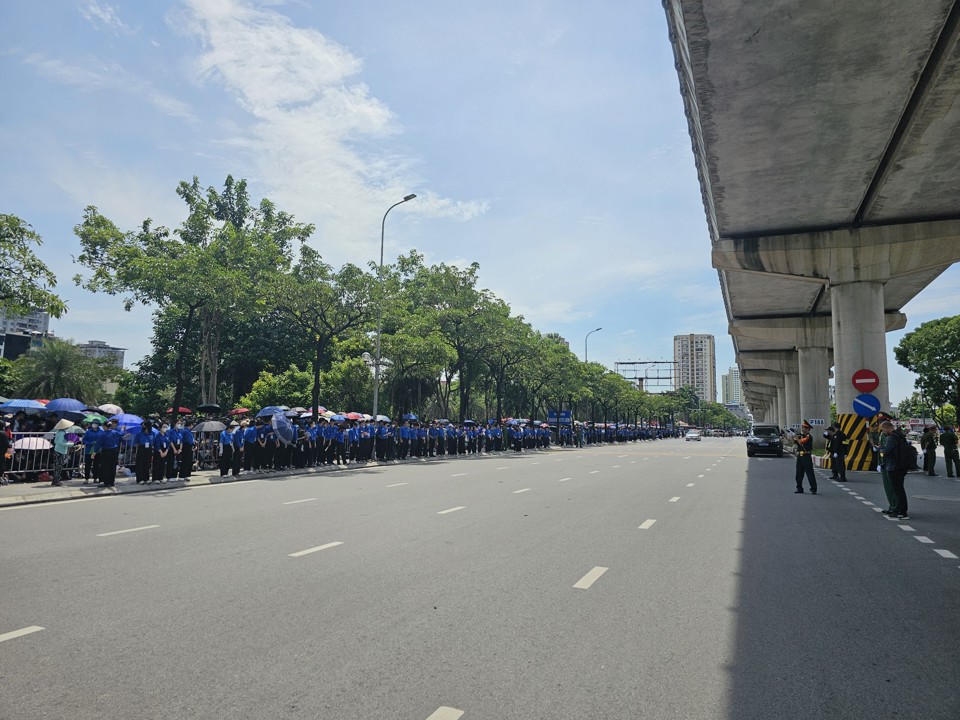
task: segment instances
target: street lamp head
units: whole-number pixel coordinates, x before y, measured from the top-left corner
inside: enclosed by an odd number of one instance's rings
[[[600,331],[604,328],[601,327],[599,327],[595,329],[594,332],[599,331]]]
[[[406,202],[416,198],[418,196],[415,194],[409,194],[404,197],[402,201]]]

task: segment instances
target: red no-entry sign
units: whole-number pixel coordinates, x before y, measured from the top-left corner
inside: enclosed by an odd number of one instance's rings
[[[852,383],[859,393],[870,393],[877,389],[880,383],[878,375],[874,371],[867,369],[861,369],[854,373],[852,377]]]

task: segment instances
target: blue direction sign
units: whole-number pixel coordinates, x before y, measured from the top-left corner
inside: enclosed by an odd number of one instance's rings
[[[559,423],[565,425],[570,425],[572,422],[572,410],[563,410],[560,412]]]
[[[557,409],[548,409],[548,424],[557,424]]]
[[[875,396],[867,392],[856,397],[853,401],[852,406],[855,413],[860,416],[866,418],[870,418],[879,413],[881,406],[880,400]]]

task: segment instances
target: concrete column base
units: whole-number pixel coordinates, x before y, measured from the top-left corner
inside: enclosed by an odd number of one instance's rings
[[[846,469],[856,471],[875,471],[877,467],[872,447],[869,441],[868,430],[871,423],[870,421],[855,414],[838,414],[838,421],[849,442],[846,460]],[[822,466],[831,469],[830,458],[825,458],[825,462]]]

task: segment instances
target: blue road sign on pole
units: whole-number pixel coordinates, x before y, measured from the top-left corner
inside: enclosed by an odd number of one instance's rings
[[[876,396],[866,393],[857,396],[853,401],[852,406],[855,413],[860,416],[866,418],[870,418],[879,413],[881,406],[880,400]]]
[[[560,413],[559,420],[560,424],[568,425],[572,423],[572,410],[562,410]]]
[[[548,424],[557,424],[557,409],[548,409]]]

